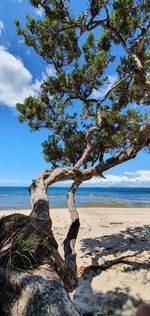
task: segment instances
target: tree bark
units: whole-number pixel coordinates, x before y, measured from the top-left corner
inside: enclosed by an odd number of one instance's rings
[[[76,255],[75,249],[75,245],[79,229],[80,225],[79,217],[75,204],[75,194],[77,189],[82,182],[83,181],[79,179],[79,180],[74,182],[71,187],[69,191],[67,196],[68,202],[68,207],[71,217],[71,222],[72,222],[65,240],[64,241],[64,247],[65,261],[71,268],[75,273],[77,272]]]
[[[0,268],[0,315],[3,316],[65,316],[79,316],[79,315],[70,299],[70,298],[63,286],[61,280],[56,273],[57,272],[51,270],[48,264],[45,264],[30,272],[26,271],[21,273],[17,273],[14,271],[7,271],[3,268]]]
[[[78,316],[73,304],[67,292],[71,292],[77,287],[77,279],[75,273],[61,257],[58,252],[58,246],[52,231],[52,223],[49,212],[49,207],[48,198],[46,192],[47,188],[44,181],[46,172],[43,172],[33,181],[30,189],[32,204],[32,210],[30,216],[18,214],[11,215],[0,219],[0,230],[1,232],[0,239],[0,300],[1,304],[0,309],[0,315],[23,316],[62,316],[66,315],[71,316]]]

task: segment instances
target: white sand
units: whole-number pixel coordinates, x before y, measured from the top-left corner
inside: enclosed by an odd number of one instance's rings
[[[117,316],[134,316],[138,305],[142,301],[150,303],[150,226],[148,226],[150,222],[150,209],[146,208],[89,208],[79,208],[79,212],[81,225],[79,234],[76,245],[77,259],[79,273],[83,268],[92,264],[96,265],[101,264],[107,261],[125,256],[131,256],[126,259],[130,264],[118,264],[112,267],[98,275],[94,273],[89,274],[87,279],[80,277],[78,287],[73,295],[75,303],[82,312],[92,312],[94,316],[104,316],[108,315]],[[52,209],[51,214],[53,225],[54,234],[59,246],[60,253],[63,255],[63,251],[62,247],[63,241],[67,233],[70,222],[70,217],[67,209]],[[5,211],[0,211],[0,215],[8,215],[14,213],[23,213],[28,215],[31,211],[27,210],[17,211]]]

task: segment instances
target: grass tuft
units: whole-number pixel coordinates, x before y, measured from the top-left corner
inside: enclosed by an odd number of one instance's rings
[[[36,245],[38,241],[38,238],[35,233],[31,234],[28,237],[22,236],[22,238],[14,244],[14,246],[9,250],[5,259],[5,266],[10,270],[17,270],[21,271],[23,270],[32,269],[37,263],[32,253],[32,251]],[[20,235],[19,238],[21,237]]]

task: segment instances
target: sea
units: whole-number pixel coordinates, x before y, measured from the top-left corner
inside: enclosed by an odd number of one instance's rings
[[[150,207],[150,188],[124,188],[111,187],[107,188],[101,187],[79,187],[76,193],[76,205],[85,207],[89,205],[92,206],[114,206],[139,207]],[[31,208],[30,199],[28,187],[6,187],[8,186],[2,187],[1,185],[0,190],[0,209],[10,209],[14,208],[18,209]],[[49,203],[51,207],[67,207],[67,200],[66,195],[67,197],[68,187],[57,187],[51,186],[48,190]]]

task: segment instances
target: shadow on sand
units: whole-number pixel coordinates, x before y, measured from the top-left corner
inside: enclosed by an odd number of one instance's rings
[[[97,292],[99,293],[93,293],[91,285],[92,284],[88,283],[88,287],[86,284],[86,293],[90,292],[88,297],[87,293],[85,298],[85,296],[84,295],[84,300],[80,300],[82,293],[77,290],[75,294],[74,295],[74,302],[76,307],[81,314],[83,316],[120,316],[124,315],[129,316],[135,316],[137,310],[139,306],[143,301],[140,297],[136,298],[132,295],[130,293],[130,289],[126,289],[122,290],[120,287],[116,288],[112,291],[109,291],[105,293]]]
[[[84,256],[91,256],[93,265],[98,265],[105,258],[106,261],[108,255],[109,256],[112,255],[117,258],[124,254],[130,254],[133,256],[141,253],[146,250],[150,254],[150,225],[146,225],[139,227],[132,227],[115,234],[109,235],[105,235],[100,237],[81,239],[81,250],[84,254]],[[150,263],[145,261],[140,263],[142,268],[150,269]]]
[[[82,315],[87,316],[120,316],[124,315],[129,316],[134,316],[137,308],[143,301],[141,297],[139,296],[134,297],[131,293],[131,288],[127,288],[123,286],[118,287],[105,293],[97,292],[93,292],[92,283],[93,279],[99,275],[104,271],[110,269],[119,263],[121,268],[120,272],[129,272],[143,270],[150,271],[150,226],[146,225],[139,227],[132,227],[115,234],[92,238],[88,238],[81,240],[81,249],[83,253],[83,257],[91,257],[91,261],[92,265],[86,268],[83,268],[82,274],[79,278],[79,284],[74,294],[74,301]],[[150,280],[146,279],[146,273],[145,275],[145,284],[150,281]],[[101,282],[101,278],[99,276],[99,282]]]

